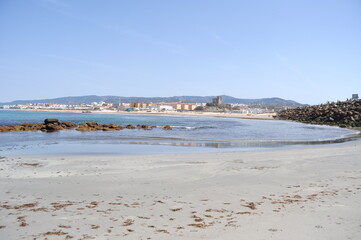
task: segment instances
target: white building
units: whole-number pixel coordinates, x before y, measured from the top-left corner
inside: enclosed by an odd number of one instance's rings
[[[174,108],[172,106],[168,105],[156,105],[154,106],[149,106],[148,109],[150,109],[152,111],[174,111]]]

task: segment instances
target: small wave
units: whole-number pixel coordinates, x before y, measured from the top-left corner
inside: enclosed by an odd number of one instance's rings
[[[193,126],[195,127],[191,126],[171,126],[172,128],[181,129],[190,130],[205,129],[210,129],[215,128],[217,127],[211,126]]]

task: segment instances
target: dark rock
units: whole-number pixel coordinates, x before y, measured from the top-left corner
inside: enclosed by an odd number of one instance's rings
[[[108,124],[110,125],[104,124],[101,126],[103,131],[118,131],[124,129],[124,127],[114,124]]]
[[[52,132],[56,131],[61,130],[63,129],[61,125],[61,124],[58,119],[45,119],[44,121],[45,125],[46,126],[40,129],[40,130],[44,132]]]
[[[172,130],[172,127],[168,125],[167,125],[162,128],[165,130]]]
[[[93,131],[97,130],[97,127],[101,127],[96,123],[95,124],[92,122],[88,122],[90,123],[86,123],[80,124],[76,130],[79,131]]]
[[[44,121],[45,125],[49,124],[53,124],[60,125],[60,123],[58,119],[45,119]]]
[[[46,132],[51,132],[58,131],[64,129],[60,126],[62,125],[54,124],[46,124],[45,127]]]
[[[24,129],[24,127],[19,125],[14,125],[13,127],[13,131],[23,131]]]
[[[151,130],[150,126],[146,125],[137,125],[137,128],[140,129],[147,130]]]
[[[297,108],[284,110],[278,112],[275,118],[283,120],[289,120],[301,122],[305,123],[320,124],[334,125],[342,127],[361,127],[361,100],[347,100],[349,101],[338,102]]]
[[[85,123],[88,127],[92,128],[96,128],[100,125],[98,123],[94,122],[89,122]]]
[[[62,122],[61,125],[63,129],[71,129],[76,127],[77,125],[75,123],[71,122]]]
[[[45,125],[40,123],[36,123],[38,124],[33,124],[31,127],[30,131],[38,131],[44,128],[45,130]]]
[[[137,128],[133,125],[130,124],[125,127],[125,128],[129,129],[133,129]]]
[[[99,124],[95,122],[89,122],[83,123],[78,126],[78,125],[72,122],[61,122],[56,119],[45,119],[44,124],[40,123],[32,124],[28,123],[24,123],[21,125],[14,125],[0,126],[0,132],[8,132],[29,131],[33,131],[52,132],[66,129],[70,129],[77,128],[74,130],[81,131],[100,131],[98,130],[107,131],[117,131],[121,130],[125,128],[130,129],[134,129],[136,128],[144,130],[151,130],[157,127],[155,125],[151,126],[143,124],[136,127],[130,124],[124,127],[116,124]],[[165,130],[172,130],[172,126],[167,125],[162,128]]]
[[[124,127],[114,124],[109,124],[109,128],[115,129],[116,130],[120,130],[124,129]]]

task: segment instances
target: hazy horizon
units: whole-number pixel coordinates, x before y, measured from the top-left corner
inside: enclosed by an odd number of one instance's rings
[[[27,99],[16,99],[9,101],[4,102],[0,102],[1,103],[8,103],[16,101],[23,101],[32,100],[36,101],[40,100],[49,99],[69,98],[76,97],[83,97],[90,96],[105,97],[110,96],[126,98],[162,98],[181,97],[209,97],[222,96],[226,96],[235,98],[240,99],[247,99],[245,98],[232,96],[224,94],[214,95],[198,96],[200,95],[188,95],[168,96],[127,96],[107,95],[99,95],[89,94],[91,95],[72,96],[67,96],[57,97],[47,98]],[[265,99],[280,98],[275,96],[276,97],[272,97],[254,98],[257,99]],[[286,100],[293,100],[291,99],[283,99]]]
[[[222,1],[150,1],[140,0],[132,1],[60,0],[31,0],[27,1],[0,1],[0,71],[1,88],[0,102],[34,99],[47,99],[70,96],[99,95],[162,97],[189,95],[196,96],[229,95],[237,98],[254,99],[275,97],[307,104],[317,104],[329,101],[345,100],[355,93],[361,94],[361,2],[356,0],[342,1],[311,0],[287,1],[283,0],[271,1],[262,0],[249,2],[232,0]]]

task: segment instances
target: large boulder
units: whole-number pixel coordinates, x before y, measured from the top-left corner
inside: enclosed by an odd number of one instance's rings
[[[61,130],[63,129],[59,120],[57,119],[45,119],[44,121],[45,127],[42,128],[41,131],[46,132],[52,132],[56,131]]]
[[[50,119],[45,119],[44,121],[45,125],[50,124],[60,125],[60,123],[58,119],[52,119],[48,118]]]
[[[63,129],[61,125],[55,124],[46,124],[45,127],[45,132],[51,132],[58,131]]]

